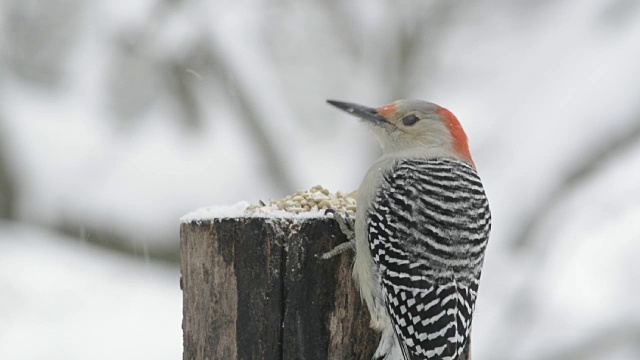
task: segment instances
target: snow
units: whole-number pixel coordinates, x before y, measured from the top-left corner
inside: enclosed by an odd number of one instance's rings
[[[39,229],[69,223],[103,230],[151,246],[177,245],[176,223],[240,216],[295,218],[325,216],[319,213],[292,214],[280,211],[246,213],[246,206],[260,199],[275,199],[319,183],[333,189],[355,189],[379,151],[373,136],[354,119],[324,104],[328,97],[377,107],[401,97],[430,100],[450,108],[467,128],[475,161],[489,196],[494,221],[474,321],[474,357],[498,360],[547,358],[556,349],[579,343],[616,322],[638,323],[638,247],[640,196],[640,151],[635,146],[606,159],[544,213],[527,252],[515,253],[512,244],[535,210],[592,154],[637,126],[640,83],[640,7],[635,2],[614,0],[515,2],[404,4],[380,1],[272,3],[258,0],[231,2],[117,2],[102,0],[84,3],[69,17],[80,16],[62,41],[69,50],[59,62],[63,79],[54,86],[30,81],[14,69],[23,63],[11,54],[25,54],[27,35],[12,33],[17,24],[31,24],[32,16],[6,22],[26,2],[0,2],[0,147],[16,185],[17,221],[31,225],[0,224],[0,284],[4,290],[0,299],[0,358],[140,358],[176,358],[180,356],[180,303],[176,268],[144,263]],[[238,87],[246,90],[251,108],[284,165],[291,189],[274,182],[250,126],[239,113]],[[202,127],[186,128],[165,66],[176,63],[184,65],[199,105]],[[126,100],[137,96],[148,105],[131,118],[121,118],[113,107],[114,88],[123,89]],[[123,42],[134,49],[135,67],[120,64]],[[406,36],[421,28],[413,58],[401,59],[393,54],[412,55]],[[621,347],[615,358],[638,359],[638,349]],[[180,216],[204,204],[232,204],[240,198],[249,202],[205,208]],[[398,88],[391,82],[404,71],[406,84]],[[60,2],[42,2],[42,14]],[[613,350],[592,359],[612,359]],[[221,74],[215,62],[223,63],[228,73]]]
[[[79,359],[178,359],[182,353],[182,333],[181,328],[182,300],[179,285],[179,269],[174,266],[146,263],[103,250],[77,240],[25,226],[0,221],[0,286],[3,290],[0,299],[0,359]]]
[[[295,213],[277,209],[269,206],[258,208],[254,210],[247,210],[249,203],[244,200],[233,205],[227,206],[212,206],[200,208],[188,213],[180,218],[181,223],[186,223],[208,221],[216,219],[233,218],[247,217],[281,219],[279,218],[294,219],[327,218],[331,218],[331,214],[325,214],[324,210],[315,210],[304,212]]]
[[[180,218],[181,223],[186,223],[203,221],[226,218],[237,218],[246,216],[247,212],[246,209],[250,204],[244,200],[233,205],[227,206],[213,206],[200,208],[188,213]]]

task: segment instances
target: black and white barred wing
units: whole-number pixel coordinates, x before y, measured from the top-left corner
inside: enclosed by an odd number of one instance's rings
[[[453,159],[433,159],[429,160],[403,160],[398,162],[394,168],[386,177],[371,210],[367,216],[370,250],[380,272],[387,309],[399,339],[411,359],[457,359],[467,346],[483,260],[490,229],[491,221],[488,203],[478,175],[471,166]]]

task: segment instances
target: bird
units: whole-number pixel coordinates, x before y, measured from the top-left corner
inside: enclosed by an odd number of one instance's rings
[[[420,100],[401,100],[376,108],[335,100],[326,100],[330,104],[359,118],[372,129],[382,148],[383,155],[370,166],[359,188],[352,244],[355,249],[353,275],[371,316],[371,327],[382,333],[380,343],[373,356],[374,360],[468,360],[470,356],[470,340],[471,326],[485,253],[491,229],[491,214],[487,197],[470,152],[467,136],[460,122],[451,111],[433,103]]]

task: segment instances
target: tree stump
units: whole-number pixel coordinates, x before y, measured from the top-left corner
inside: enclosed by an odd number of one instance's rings
[[[316,256],[347,240],[331,217],[300,218],[302,217],[244,217],[183,220],[181,227],[181,286],[183,290],[183,323],[184,359],[274,359],[371,359],[380,337],[369,327],[370,316],[359,295],[351,275],[353,252],[347,252],[328,260],[319,260]]]

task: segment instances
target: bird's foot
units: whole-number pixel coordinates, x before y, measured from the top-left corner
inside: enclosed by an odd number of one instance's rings
[[[338,212],[333,209],[326,209],[324,214],[332,214],[334,218],[338,224],[341,230],[345,235],[349,241],[355,241],[355,221],[353,217],[345,216]]]
[[[323,254],[317,255],[317,257],[324,260],[329,259],[346,251],[351,250],[355,250],[355,234],[354,227],[355,223],[354,218],[346,217],[332,209],[325,210],[325,214],[332,214],[334,218],[338,224],[341,230],[345,235],[347,237],[348,241],[338,245],[328,252]]]
[[[340,244],[336,246],[331,250],[325,253],[317,255],[318,259],[326,260],[334,257],[344,252],[351,250],[355,250],[355,241],[349,241]]]

